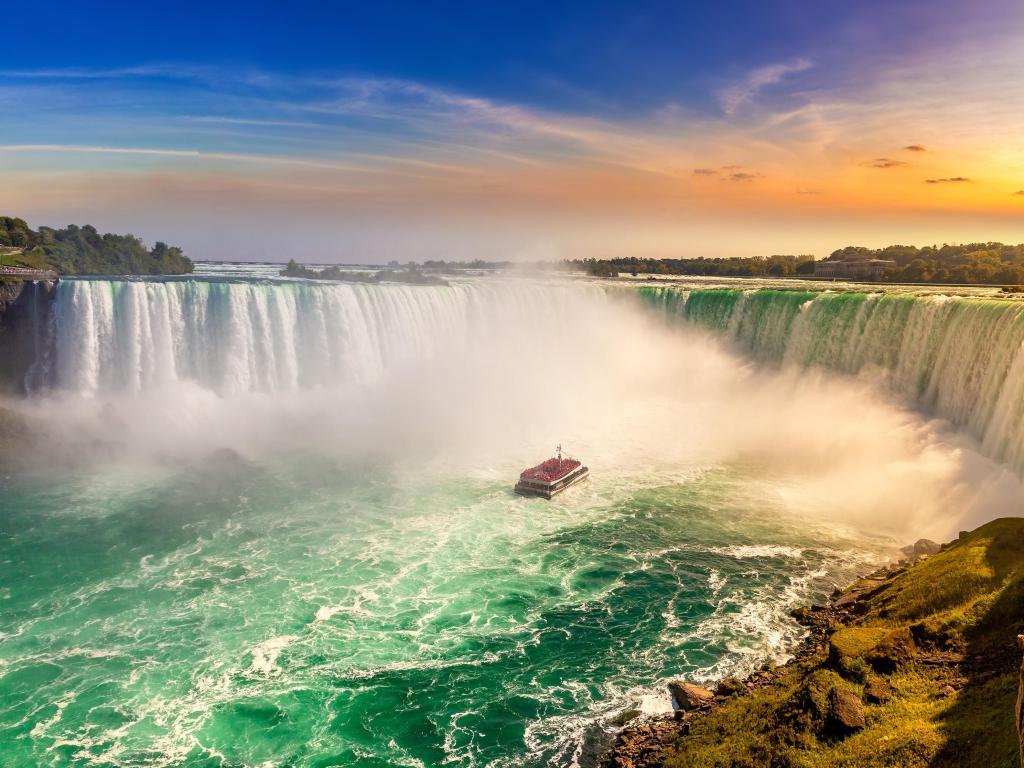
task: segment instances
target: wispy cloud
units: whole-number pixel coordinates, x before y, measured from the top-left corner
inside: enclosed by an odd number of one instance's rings
[[[954,177],[925,179],[925,183],[930,184],[963,183],[967,183],[971,182],[971,179],[960,176]]]
[[[799,58],[789,62],[779,63],[757,68],[748,73],[741,81],[722,90],[719,96],[719,100],[723,110],[726,114],[731,116],[743,106],[754,99],[760,91],[767,87],[780,83],[787,77],[810,69],[813,65],[811,61],[803,58]]]
[[[129,155],[209,161],[223,161],[233,163],[279,165],[313,169],[364,173],[379,172],[403,174],[399,171],[382,169],[378,166],[363,166],[334,162],[326,160],[265,154],[253,154],[203,151],[191,149],[125,147],[63,144],[9,144],[0,146],[0,153],[52,153]]]
[[[739,182],[746,182],[765,177],[762,173],[746,170],[740,165],[731,164],[721,166],[717,168],[698,168],[693,170],[693,175],[701,177],[715,177],[722,181]]]
[[[887,158],[877,158],[869,161],[865,161],[860,165],[867,167],[881,169],[886,169],[907,166],[908,164],[903,161]]]
[[[905,150],[913,152],[925,152],[927,151],[925,147],[919,144],[911,144],[902,148]]]
[[[331,127],[329,125],[322,123],[285,120],[244,118],[220,116],[183,116],[183,120],[196,123],[250,126],[320,129]]]
[[[0,77],[15,79],[56,80],[79,80],[112,79],[139,77],[182,75],[193,70],[186,67],[172,67],[157,65],[142,65],[138,66],[113,68],[75,68],[20,70],[0,70]]]
[[[726,178],[728,181],[735,182],[749,182],[760,178],[764,178],[764,174],[753,172],[737,171],[729,174]]]

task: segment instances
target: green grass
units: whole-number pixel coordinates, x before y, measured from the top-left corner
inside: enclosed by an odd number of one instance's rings
[[[770,766],[781,768],[1019,768],[1020,758],[1013,711],[1017,694],[1019,661],[1012,649],[1016,633],[1024,631],[1024,517],[995,520],[882,584],[868,600],[868,611],[849,626],[840,628],[830,636],[829,649],[798,665],[790,665],[774,685],[725,702],[719,709],[692,724],[691,731],[668,752],[666,768],[734,768]],[[866,728],[844,739],[829,735],[824,722],[831,687],[862,692],[865,680],[879,676],[863,663],[893,644],[906,642],[912,631],[918,639],[920,657],[909,659],[881,676],[892,686],[892,698],[881,704],[865,704]],[[923,663],[922,654],[936,657],[950,648],[958,649],[972,662],[961,667]]]
[[[42,270],[51,270],[52,268],[44,253],[40,250],[24,251],[20,249],[0,246],[0,266],[8,266]]]
[[[831,646],[835,653],[842,657],[853,658],[863,657],[877,648],[892,630],[882,627],[847,627],[833,633],[830,639]]]

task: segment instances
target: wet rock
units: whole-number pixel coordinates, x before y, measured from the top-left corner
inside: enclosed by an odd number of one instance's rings
[[[726,697],[730,697],[746,690],[744,683],[736,677],[727,677],[719,682],[715,691],[716,695]]]
[[[714,703],[714,694],[710,691],[695,684],[684,681],[673,681],[668,684],[668,689],[673,699],[675,707],[681,710],[688,711],[708,706]]]
[[[641,715],[641,711],[635,708],[631,708],[624,711],[615,716],[610,722],[617,727],[621,727],[634,720]]]
[[[876,677],[869,680],[865,688],[864,697],[868,703],[877,704],[885,703],[891,699],[893,694],[892,687],[885,679]]]
[[[835,733],[845,735],[861,729],[865,727],[865,719],[864,706],[860,697],[849,691],[842,691],[836,688],[832,688],[829,694],[829,727]]]
[[[685,725],[671,720],[656,720],[626,729],[616,739],[607,757],[605,764],[611,768],[660,768],[664,761],[666,749],[673,744],[685,731]]]

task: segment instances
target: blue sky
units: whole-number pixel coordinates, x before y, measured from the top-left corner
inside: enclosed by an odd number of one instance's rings
[[[920,2],[783,2],[352,3],[18,3],[5,9],[0,68],[0,173],[17,182],[0,193],[0,205],[40,223],[94,220],[100,225],[183,242],[196,256],[282,255],[300,232],[329,259],[382,258],[413,247],[420,255],[513,256],[615,253],[738,255],[769,251],[819,251],[848,240],[921,239],[934,223],[945,223],[931,238],[1014,237],[1021,217],[1006,199],[1024,185],[1015,128],[1022,12],[1016,3]],[[256,242],[246,231],[269,210],[289,213],[288,233]],[[930,184],[926,180],[971,176],[971,185]],[[886,212],[900,200],[906,226]],[[919,144],[929,152],[908,154],[903,147]]]
[[[999,2],[987,3],[983,14],[963,2],[802,1],[662,2],[592,2],[506,2],[238,3],[198,2],[16,3],[4,10],[4,27],[25,32],[5,35],[2,56],[7,70],[89,72],[166,65],[213,70],[331,77],[341,75],[401,78],[547,108],[593,111],[606,115],[678,102],[696,108],[713,108],[715,87],[761,65],[801,58],[831,62],[829,77],[869,77],[881,60],[990,29],[1000,23]]]

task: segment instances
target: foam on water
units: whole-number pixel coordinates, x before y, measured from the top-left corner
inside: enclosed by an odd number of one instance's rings
[[[78,489],[19,490],[1,555],[12,564],[17,586],[3,616],[0,724],[5,750],[28,764],[150,766],[313,764],[331,755],[347,764],[497,765],[588,764],[622,711],[636,707],[651,716],[668,705],[661,682],[679,673],[703,680],[767,658],[801,632],[785,612],[790,604],[830,589],[831,580],[878,556],[879,548],[786,522],[784,509],[715,513],[732,503],[722,483],[569,497],[555,504],[511,501],[485,485],[455,499],[446,480],[388,483],[386,473],[364,478],[362,485],[320,461],[283,467],[219,465],[202,477],[174,477],[163,487],[122,490],[105,518],[77,514]],[[727,555],[737,527],[801,553],[801,558],[738,559]],[[367,487],[404,487],[401,500],[385,495],[367,503]],[[724,486],[748,487],[756,478],[736,478]]]
[[[877,563],[893,542],[858,532],[859,528],[940,537],[959,526],[968,508],[984,515],[1021,493],[1012,475],[984,458],[970,439],[882,400],[876,387],[812,372],[756,370],[703,331],[666,329],[596,287],[534,280],[459,281],[449,288],[233,281],[68,281],[59,288],[48,390],[12,406],[39,426],[50,476],[3,478],[0,550],[0,754],[20,765],[206,768],[210,766],[492,766],[589,765],[630,708],[651,716],[669,706],[663,683],[675,676],[707,681],[784,659],[804,632],[788,612]],[[758,301],[738,296],[723,303],[709,296],[691,306],[782,363],[805,300]],[[563,438],[591,465],[592,478],[551,503],[514,497],[510,481]],[[766,311],[756,324],[735,309],[742,300]],[[826,354],[822,340],[805,343],[805,360]],[[859,419],[820,426],[856,407]]]

